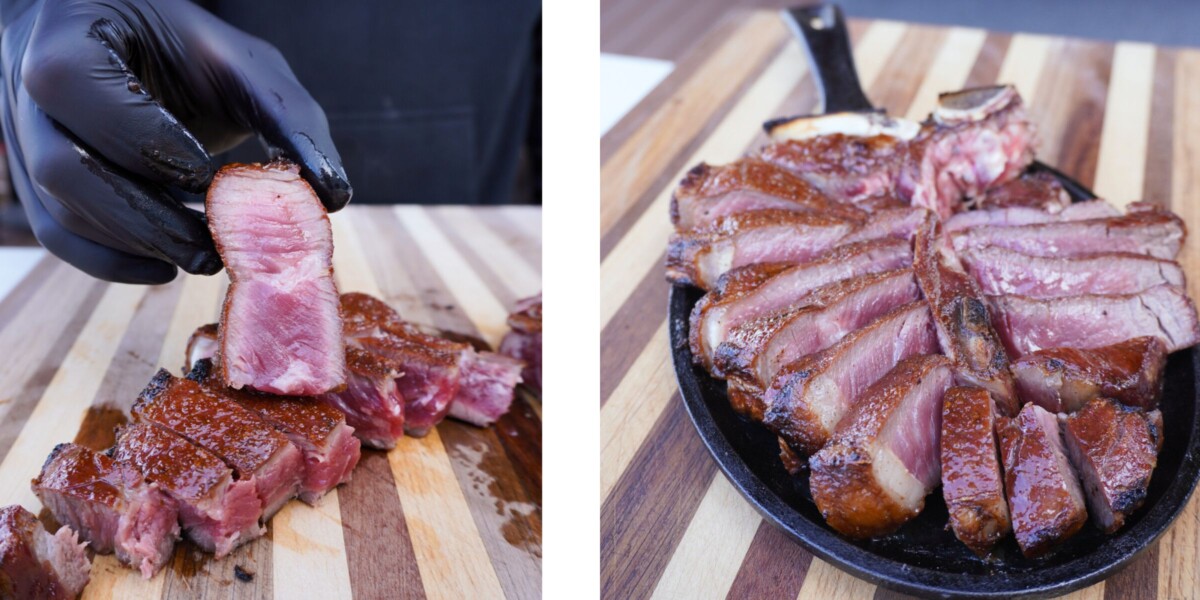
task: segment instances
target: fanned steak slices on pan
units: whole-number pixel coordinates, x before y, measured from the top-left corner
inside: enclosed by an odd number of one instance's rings
[[[867,240],[886,238],[893,238],[911,241],[930,213],[926,208],[907,206],[895,208],[888,208],[877,210],[862,224],[840,241],[839,244],[845,244]]]
[[[889,196],[894,186],[896,168],[905,147],[902,138],[886,134],[862,135],[831,133],[790,140],[777,130],[771,133],[778,140],[762,148],[758,156],[763,160],[795,173],[838,202],[858,203],[871,198]],[[847,115],[847,118],[857,121],[859,117]]]
[[[78,541],[78,536],[67,526],[60,527],[56,533],[50,534],[33,514],[17,504],[0,509],[0,596],[17,600],[72,600],[78,597],[89,581],[91,565],[85,551],[85,544]]]
[[[262,514],[262,506],[252,482],[235,480],[233,471],[217,456],[170,431],[152,424],[134,423],[117,429],[115,445],[110,453],[114,459],[134,466],[151,482],[155,483],[177,503],[180,522],[185,533],[197,546],[222,558],[235,548],[264,534],[266,529],[259,525]]]
[[[807,181],[787,170],[753,157],[747,157],[726,165],[714,166],[703,163],[691,169],[673,194],[671,206],[672,222],[679,231],[687,231],[710,225],[722,218],[734,214],[766,209],[776,209],[827,214],[853,220],[862,220],[867,214],[859,208],[831,200]]]
[[[172,431],[215,454],[233,469],[238,480],[253,482],[263,507],[263,520],[268,519],[290,499],[297,495],[304,472],[303,455],[288,439],[255,413],[243,407],[227,396],[220,395],[192,380],[175,377],[161,369],[142,392],[131,411],[136,422],[151,423]]]
[[[1019,177],[1000,185],[989,188],[978,201],[977,207],[986,210],[1017,208],[1029,208],[1050,213],[1058,213],[1071,205],[1071,198],[1062,185],[1054,175],[1044,170],[1033,173],[1024,173]]]
[[[338,295],[332,273],[333,233],[324,207],[294,164],[278,161],[265,165],[228,164],[215,175],[207,194],[206,211],[209,227],[231,280],[220,317],[219,364],[226,385],[238,389],[245,387],[281,395],[315,395],[343,387],[346,378]]]
[[[945,392],[953,383],[949,360],[935,354],[906,358],[867,390],[841,422],[829,443],[810,458],[810,487],[814,501],[829,525],[839,532],[854,538],[878,537],[892,532],[922,511],[926,495],[938,485],[940,473],[938,450],[942,400]]]
[[[723,274],[734,268],[759,263],[801,263],[810,261],[837,245],[839,241],[856,227],[859,222],[816,213],[806,213],[775,210],[764,210],[727,216],[708,229],[690,233],[672,235],[668,248],[666,262],[668,280],[675,283],[688,284],[710,290]]]
[[[1052,412],[1075,412],[1091,399],[1098,397],[1112,398],[1126,405],[1147,410],[1156,408],[1163,389],[1163,375],[1168,353],[1163,341],[1153,336],[1144,336],[1096,348],[1077,348],[1069,347],[1051,348],[1031,353],[1014,362],[1012,368],[1021,398],[1027,402],[1034,402]]]
[[[1113,533],[1124,525],[1126,517],[1144,503],[1151,478],[1162,443],[1162,415],[1157,409],[1148,413],[1128,407],[1108,398],[1094,398],[1080,411],[1069,416],[1060,416],[1063,425],[1066,448],[1082,480],[1089,510],[1096,525],[1106,533]]]
[[[955,232],[982,226],[1006,227],[1109,218],[1122,216],[1122,212],[1114,206],[1103,200],[1098,199],[1074,203],[1056,212],[1052,212],[1044,209],[1025,206],[1011,206],[1000,208],[982,208],[975,210],[957,213],[944,221],[944,229],[948,232]]]
[[[914,245],[914,269],[917,281],[932,311],[942,352],[953,361],[957,379],[960,384],[983,387],[993,394],[1002,413],[1010,416],[1016,414],[1019,406],[1008,357],[1000,337],[993,327],[985,298],[972,278],[964,272],[955,255],[945,244],[938,221],[931,215],[918,232]]]
[[[995,413],[993,396],[984,388],[959,386],[946,391],[942,406],[940,449],[942,492],[949,514],[950,525],[956,537],[981,557],[988,554],[998,541],[1012,531],[995,433]]]
[[[1169,260],[1177,256],[1186,236],[1186,229],[1178,216],[1163,210],[1141,210],[1117,217],[1013,226],[984,225],[951,233],[954,249],[960,253],[990,246],[1002,247],[1029,255],[1065,258],[1082,256],[1105,252],[1128,252]]]
[[[481,427],[489,426],[508,412],[514,398],[515,387],[522,381],[523,363],[506,355],[485,351],[471,351],[462,363],[460,387],[449,407],[448,416]]]
[[[513,313],[509,315],[507,322],[510,330],[502,340],[498,349],[500,353],[521,361],[526,365],[521,375],[524,385],[540,394],[541,390],[542,346],[542,296],[540,291],[536,296],[519,300]]]
[[[354,430],[354,434],[364,444],[375,449],[392,449],[404,434],[404,399],[400,394],[395,380],[403,375],[398,366],[385,358],[360,348],[348,347],[346,357],[349,375],[346,389],[328,393],[319,397],[321,401],[343,413],[347,422]]]
[[[157,484],[146,482],[136,468],[76,444],[66,443],[55,447],[43,466],[40,474],[33,482],[33,490],[58,521],[70,527],[99,554],[115,553],[120,562],[139,570],[144,578],[149,579],[169,560],[180,531],[175,501],[161,491]]]
[[[215,393],[236,402],[257,415],[289,439],[304,456],[304,472],[299,491],[299,498],[312,506],[330,490],[350,479],[352,471],[360,459],[360,443],[342,412],[314,397],[301,397],[269,395],[246,390],[234,390],[221,387],[210,361],[201,361],[188,373],[187,378],[210,388]]]
[[[985,295],[1020,295],[1037,298],[1046,298],[1092,294],[1126,294],[1140,292],[1156,285],[1164,284],[1182,287],[1185,283],[1183,270],[1177,262],[1132,253],[1108,252],[1073,258],[1032,256],[999,247],[986,247],[965,252],[960,256]]]
[[[912,251],[908,242],[897,239],[880,239],[840,246],[812,262],[793,266],[773,264],[748,266],[731,271],[721,278],[716,288],[707,294],[693,307],[689,334],[693,358],[717,376],[723,376],[713,365],[713,355],[717,347],[724,342],[730,331],[745,323],[772,313],[806,305],[808,296],[816,289],[834,282],[862,275],[898,269],[912,263]]]
[[[937,341],[928,305],[922,301],[916,301],[898,308],[858,330],[851,333],[830,347],[785,366],[775,378],[763,396],[765,423],[771,430],[782,437],[798,454],[806,456],[818,451],[828,440],[840,420],[865,390],[888,372],[900,361],[911,356],[937,352]]]
[[[1017,359],[1041,349],[1063,347],[1096,348],[1143,336],[1157,336],[1163,341],[1170,353],[1200,343],[1200,328],[1194,303],[1180,288],[1169,285],[1159,285],[1135,294],[1113,295],[1089,295],[1044,299],[1038,299],[1021,296],[989,296],[993,321],[1011,355]]]
[[[197,328],[189,338],[186,351],[186,360],[183,371],[185,373],[189,371],[200,361],[206,359],[215,361],[219,345],[218,340],[218,324],[210,323]]]
[[[1057,416],[1030,402],[1024,406],[1016,418],[1000,417],[997,427],[1005,476],[1005,485],[1014,532],[1023,554],[1030,558],[1042,555],[1079,531],[1087,519],[1087,512],[1077,475],[1070,463],[1063,442]]]

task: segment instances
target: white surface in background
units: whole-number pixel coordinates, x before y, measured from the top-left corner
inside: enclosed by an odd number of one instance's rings
[[[674,64],[669,61],[602,53],[600,59],[600,135],[602,136],[651,91],[673,70]]]
[[[0,248],[0,299],[4,298],[25,276],[45,254],[45,250],[41,248],[28,248],[24,247],[16,248]]]

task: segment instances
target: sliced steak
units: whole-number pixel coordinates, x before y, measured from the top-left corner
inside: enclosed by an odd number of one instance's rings
[[[889,134],[859,135],[836,133],[796,139],[789,139],[772,132],[777,141],[760,149],[759,158],[795,173],[835,200],[855,203],[876,197],[888,196],[894,187],[896,167],[904,150],[904,140]]]
[[[1058,213],[1071,204],[1071,198],[1056,177],[1047,171],[1040,171],[1033,173],[1024,173],[1019,177],[1000,185],[988,188],[978,202],[978,207],[985,210],[1016,208],[1030,208],[1051,213]]]
[[[310,186],[300,176],[299,167],[283,160],[264,165],[228,164],[216,174],[207,192],[206,209],[207,222],[231,280],[222,309],[219,332],[219,363],[226,386],[239,389],[245,387],[276,394],[293,395],[317,395],[344,386],[346,378],[337,291],[332,272],[333,233],[325,209]]]
[[[1004,227],[1108,218],[1122,216],[1121,210],[1103,200],[1092,200],[1072,204],[1054,211],[1026,206],[1015,206],[983,208],[955,214],[944,222],[944,227],[947,232],[956,232],[975,227],[986,226]]]
[[[72,600],[79,597],[90,578],[91,565],[85,551],[86,544],[78,542],[78,536],[67,526],[60,527],[55,534],[49,534],[34,515],[17,504],[0,509],[0,597],[17,600]]]
[[[1186,236],[1185,226],[1178,216],[1163,210],[1141,210],[1117,217],[1013,226],[984,225],[954,232],[951,236],[955,250],[961,252],[992,246],[1002,247],[1029,255],[1064,258],[1082,256],[1105,252],[1128,252],[1164,259],[1173,259],[1180,249]]]
[[[1068,459],[1056,416],[1035,404],[1025,404],[1016,419],[1000,417],[997,429],[1005,475],[1005,484],[1015,536],[1024,556],[1031,558],[1044,554],[1079,531],[1088,518],[1078,478]]]
[[[837,245],[840,239],[856,227],[857,222],[826,215],[775,210],[764,210],[727,216],[711,228],[691,233],[672,235],[668,248],[666,263],[668,280],[674,283],[693,285],[710,290],[723,274],[734,268],[759,263],[802,263],[810,261]]]
[[[998,247],[986,247],[963,253],[962,259],[984,293],[991,295],[1015,294],[1037,298],[1046,298],[1092,294],[1127,294],[1139,292],[1160,284],[1184,286],[1184,273],[1177,262],[1131,253],[1102,253],[1073,258],[1031,256]]]
[[[218,337],[218,326],[215,322],[198,327],[190,336],[187,344],[186,359],[183,370],[184,373],[188,372],[200,361],[206,359],[215,361],[219,346]]]
[[[507,322],[510,330],[501,341],[498,352],[523,362],[525,366],[521,374],[522,384],[540,394],[541,390],[542,348],[542,304],[540,291],[536,296],[519,300],[513,313],[509,315]]]
[[[1045,299],[1038,299],[1021,296],[989,296],[993,321],[1011,355],[1018,358],[1042,349],[1062,347],[1095,348],[1110,345],[1136,337],[1155,336],[1161,338],[1170,353],[1193,345],[1200,341],[1200,329],[1195,306],[1185,293],[1175,286],[1159,285],[1135,294],[1117,295],[1090,295]]]
[[[769,209],[822,213],[849,219],[861,219],[865,217],[864,211],[829,199],[806,180],[783,168],[753,157],[746,157],[724,166],[713,166],[703,163],[691,169],[673,194],[671,206],[672,222],[678,231],[687,231],[711,225],[720,219],[734,214]]]
[[[396,379],[403,376],[399,366],[383,357],[360,348],[348,347],[346,357],[349,375],[346,389],[319,396],[321,401],[341,412],[363,444],[378,449],[392,449],[404,434],[405,415],[403,399],[396,384]]]
[[[714,350],[726,340],[729,332],[743,324],[770,314],[804,306],[813,290],[838,281],[862,275],[892,270],[911,264],[912,252],[908,242],[896,239],[880,239],[840,246],[813,262],[795,266],[775,265],[754,265],[733,270],[721,278],[716,289],[704,296],[694,307],[691,316],[690,339],[693,357],[717,376],[723,376],[713,364]]]
[[[449,408],[448,416],[483,428],[494,423],[509,410],[514,398],[515,387],[522,379],[523,363],[506,355],[484,351],[471,351],[463,363],[459,388]]]
[[[914,244],[914,269],[918,283],[932,310],[942,352],[953,361],[957,379],[960,384],[982,387],[993,394],[1003,415],[1015,415],[1019,407],[1008,358],[1000,338],[992,324],[985,298],[972,278],[966,274],[954,253],[945,244],[938,221],[931,216],[921,227]]]
[[[824,445],[843,416],[868,387],[881,378],[900,361],[911,356],[937,352],[937,341],[928,304],[918,301],[897,308],[863,328],[851,333],[829,348],[803,358],[784,367],[775,378],[763,396],[765,424],[784,439],[798,454],[809,456]]]
[[[222,558],[238,546],[261,536],[267,531],[259,525],[262,515],[262,506],[252,482],[235,480],[233,471],[217,456],[164,428],[144,423],[135,423],[118,428],[116,436],[116,443],[110,454],[115,460],[135,466],[149,481],[155,483],[177,503],[181,526],[187,535],[197,546]]]
[[[99,554],[115,553],[119,561],[140,571],[144,578],[149,579],[169,560],[180,531],[176,503],[155,484],[146,482],[136,468],[76,444],[66,443],[55,447],[32,484],[33,490],[58,521],[72,529]]]
[[[955,536],[977,554],[983,556],[989,553],[996,543],[1012,531],[995,433],[994,397],[986,390],[978,387],[955,387],[946,392],[942,408],[940,457],[943,496],[949,512],[949,522]]]
[[[940,467],[938,456],[942,398],[953,381],[949,361],[939,355],[908,357],[863,393],[838,426],[828,445],[810,458],[810,487],[814,501],[829,525],[850,538],[869,538],[890,534],[922,511],[925,497],[939,483]]]
[[[1098,397],[1113,398],[1126,405],[1147,410],[1157,407],[1163,388],[1163,372],[1167,358],[1167,349],[1159,338],[1152,336],[1143,336],[1105,346],[1087,349],[1067,347],[1051,348],[1031,353],[1014,362],[1012,368],[1021,398],[1027,402],[1035,402],[1051,412],[1075,412],[1091,399]]]
[[[872,213],[865,223],[859,226],[838,243],[845,244],[866,240],[885,238],[892,238],[906,240],[912,240],[918,230],[930,214],[928,210],[918,207],[904,206],[906,207],[880,209]]]
[[[232,468],[238,480],[252,482],[263,507],[263,520],[268,519],[290,499],[296,496],[304,473],[303,455],[288,439],[255,413],[241,406],[227,396],[220,395],[192,380],[175,377],[165,370],[160,370],[141,393],[132,410],[136,422],[149,423],[163,427],[212,452]]]
[[[1126,517],[1143,505],[1162,442],[1162,416],[1157,409],[1148,413],[1128,407],[1108,398],[1094,398],[1079,411],[1069,416],[1061,416],[1067,450],[1082,479],[1089,509],[1096,525],[1106,533],[1113,533],[1124,525]]]

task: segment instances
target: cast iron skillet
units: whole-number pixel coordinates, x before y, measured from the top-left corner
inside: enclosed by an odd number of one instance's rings
[[[770,522],[817,556],[854,575],[881,586],[926,597],[1035,598],[1061,594],[1090,585],[1117,571],[1154,542],[1168,527],[1186,505],[1200,470],[1200,402],[1197,398],[1197,377],[1200,372],[1200,354],[1195,347],[1171,354],[1166,367],[1164,396],[1161,403],[1165,442],[1149,488],[1147,501],[1117,534],[1105,535],[1090,524],[1050,555],[1033,560],[1025,559],[1011,536],[999,545],[989,560],[977,558],[946,529],[948,515],[939,489],[928,495],[924,512],[888,538],[857,542],[841,536],[827,526],[810,498],[807,477],[791,478],[779,462],[776,439],[761,426],[741,418],[729,407],[724,384],[693,364],[688,344],[689,311],[703,293],[694,287],[675,286],[670,293],[669,312],[674,367],[683,400],[698,433],[732,484]],[[857,81],[842,15],[836,5],[792,10],[790,15],[807,46],[827,110],[872,110]],[[1032,168],[1045,170],[1059,179],[1075,201],[1096,197],[1088,189],[1053,169],[1037,162]]]

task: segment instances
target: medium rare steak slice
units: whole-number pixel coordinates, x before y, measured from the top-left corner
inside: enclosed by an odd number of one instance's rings
[[[449,408],[448,416],[483,428],[494,423],[509,410],[514,398],[515,387],[522,379],[523,363],[506,355],[491,352],[471,350],[462,364],[460,386]]]
[[[60,527],[55,534],[49,534],[34,515],[17,504],[0,509],[0,597],[18,600],[72,600],[78,597],[89,580],[91,565],[84,548],[86,544],[78,542],[78,536],[67,526]]]
[[[1121,210],[1103,200],[1092,200],[1071,204],[1054,212],[1044,209],[1025,206],[1016,206],[984,208],[955,214],[944,222],[944,231],[953,232],[981,226],[1016,226],[1118,217],[1122,216]]]
[[[501,341],[498,352],[523,362],[525,366],[521,374],[524,385],[540,394],[541,390],[542,346],[542,308],[541,291],[536,296],[519,300],[513,313],[509,315],[507,323],[511,329]]]
[[[228,164],[215,175],[207,194],[206,211],[209,227],[231,280],[220,318],[218,362],[226,385],[237,389],[244,387],[282,395],[315,395],[343,387],[346,378],[338,295],[332,274],[332,230],[324,207],[294,164],[278,161],[265,165]]]
[[[962,259],[984,293],[990,295],[1003,295],[1014,294],[1038,298],[1046,298],[1092,294],[1127,294],[1139,292],[1160,284],[1184,286],[1184,273],[1177,262],[1130,253],[1102,253],[1073,258],[1045,257],[1032,256],[998,247],[986,247],[962,253]]]
[[[953,387],[945,395],[942,408],[940,453],[943,496],[948,509],[950,526],[958,539],[980,556],[988,554],[998,541],[1012,531],[995,434],[994,398],[987,390],[977,387]]]
[[[1096,348],[1143,336],[1157,336],[1163,341],[1170,353],[1200,342],[1200,329],[1194,304],[1181,289],[1168,285],[1158,285],[1136,294],[1116,295],[1090,295],[1045,299],[1037,299],[1020,296],[989,296],[993,321],[1011,355],[1018,358],[1042,349],[1061,347]]]
[[[810,487],[814,501],[829,525],[846,536],[862,539],[890,534],[922,511],[925,497],[939,483],[940,467],[938,455],[942,400],[945,392],[953,384],[949,360],[935,354],[906,358],[864,392],[838,426],[828,445],[810,458]]]
[[[115,446],[109,453],[115,460],[135,466],[149,481],[155,483],[177,503],[181,526],[189,538],[199,547],[215,554],[218,559],[228,554],[233,549],[264,534],[266,529],[258,525],[263,511],[254,484],[248,481],[236,481],[230,468],[217,456],[164,428],[144,423],[134,423],[117,429]]]
[[[691,169],[673,194],[671,206],[672,222],[679,231],[687,231],[711,225],[720,219],[734,214],[766,209],[776,209],[805,212],[816,212],[854,220],[864,219],[865,212],[850,205],[838,203],[828,198],[807,181],[787,170],[754,157],[746,157],[724,166],[713,166],[703,163]]]
[[[1083,482],[1088,507],[1097,526],[1106,533],[1113,533],[1124,525],[1126,517],[1143,504],[1162,443],[1162,416],[1157,409],[1148,413],[1128,407],[1108,398],[1094,398],[1080,411],[1069,416],[1061,416],[1067,451]]]
[[[304,455],[304,473],[299,490],[299,498],[312,506],[331,489],[348,481],[360,457],[360,444],[342,412],[314,397],[296,397],[268,395],[245,390],[235,390],[219,387],[220,382],[214,377],[211,362],[203,361],[193,368],[187,377],[211,389],[215,393],[231,399],[256,414],[288,438]]]
[[[813,290],[834,282],[862,275],[892,270],[911,264],[912,252],[908,243],[898,239],[880,239],[840,246],[812,262],[794,266],[778,265],[754,265],[733,270],[721,278],[716,289],[702,297],[693,309],[689,334],[693,358],[718,376],[722,376],[714,367],[712,359],[716,348],[725,341],[730,331],[747,322],[777,312],[804,306]]]
[[[832,133],[790,140],[780,132],[773,130],[772,135],[777,141],[762,148],[759,154],[760,158],[797,174],[836,201],[856,203],[876,197],[888,196],[894,187],[895,174],[904,146],[902,138],[886,134],[866,135]]]
[[[341,412],[363,444],[378,449],[392,449],[404,434],[404,399],[397,388],[396,379],[402,375],[399,367],[387,359],[357,347],[348,347],[346,357],[349,374],[346,390],[320,395],[321,401]]]
[[[252,482],[263,507],[264,522],[297,493],[304,471],[304,461],[301,453],[288,439],[255,413],[239,405],[228,396],[219,394],[191,380],[175,377],[165,370],[160,370],[141,393],[132,410],[135,422],[150,423],[163,427],[212,452],[233,469],[238,480]]]
[[[732,269],[747,265],[763,263],[804,263],[814,259],[833,247],[856,226],[857,222],[826,215],[775,210],[763,210],[727,216],[710,228],[692,233],[672,235],[668,248],[666,263],[668,281],[711,289],[722,275]]]
[[[1056,177],[1047,171],[1039,171],[1034,173],[1025,173],[1017,178],[986,190],[984,194],[979,200],[978,207],[987,210],[1004,209],[1017,207],[1034,209],[1051,213],[1058,213],[1071,205],[1071,198]]]
[[[963,385],[974,385],[988,390],[995,396],[997,404],[1004,415],[1015,415],[1019,407],[1008,358],[999,336],[993,328],[985,298],[972,278],[966,274],[954,253],[946,246],[937,220],[930,216],[918,233],[914,246],[914,269],[918,283],[932,311],[942,352],[953,361],[957,381]]]
[[[906,206],[905,207],[880,209],[871,214],[867,221],[858,227],[838,243],[845,244],[866,240],[885,238],[894,238],[908,241],[912,239],[930,213],[925,208]]]
[[[1024,556],[1033,558],[1044,554],[1079,531],[1088,518],[1077,476],[1067,457],[1056,416],[1033,403],[1024,405],[1017,418],[1000,417],[997,429],[1005,475],[1005,484],[1015,536]]]
[[[187,373],[200,361],[206,359],[215,360],[219,346],[218,339],[218,326],[215,322],[198,327],[189,338],[187,345],[186,356],[183,372]]]
[[[144,578],[149,579],[169,560],[180,531],[176,503],[154,483],[148,483],[132,465],[118,462],[107,456],[73,443],[63,443],[54,448],[32,485],[33,490],[60,523],[70,527],[99,554],[115,553],[119,561],[140,571]]]
[[[1167,358],[1167,349],[1158,337],[1144,336],[1105,346],[1087,349],[1066,347],[1045,349],[1029,354],[1014,362],[1012,368],[1021,398],[1027,402],[1035,402],[1051,412],[1075,412],[1091,399],[1098,397],[1113,398],[1126,405],[1147,410],[1157,407],[1163,388],[1163,371]]]
[[[867,388],[881,378],[900,361],[911,356],[937,352],[937,340],[928,306],[925,302],[917,301],[898,308],[847,336],[828,348],[785,366],[776,377],[763,396],[765,424],[784,439],[798,454],[809,456],[824,446],[840,420]]]
[[[1164,259],[1173,259],[1179,251],[1186,236],[1185,226],[1178,216],[1164,210],[1138,210],[1119,217],[1056,222],[1015,226],[984,225],[952,233],[951,237],[955,250],[960,253],[990,246],[996,246],[1035,256],[1058,257],[1076,257],[1105,252],[1128,252]]]

